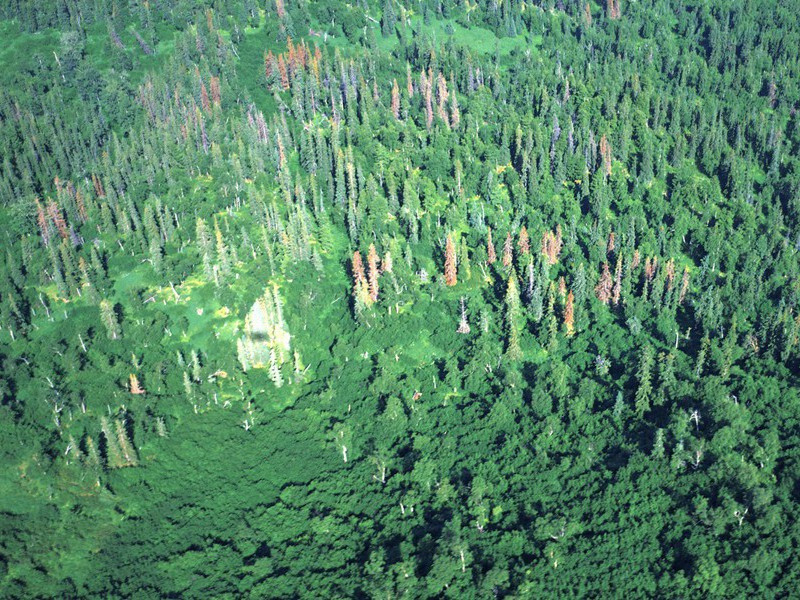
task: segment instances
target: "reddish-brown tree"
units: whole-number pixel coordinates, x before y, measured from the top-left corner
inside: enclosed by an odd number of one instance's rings
[[[503,266],[507,268],[511,267],[513,260],[513,241],[510,232],[509,232],[504,243],[502,261]]]
[[[451,72],[451,93],[450,91],[451,107],[450,115],[451,121],[451,125],[453,128],[457,128],[460,122],[460,112],[457,100],[456,94],[457,90],[454,79]]]
[[[446,107],[446,103],[449,95],[447,88],[447,83],[442,73],[439,71],[437,81],[437,114],[449,128],[449,120]]]
[[[777,92],[777,88],[776,83],[774,79],[772,79],[769,84],[768,89],[768,96],[770,103],[770,107],[774,108],[776,103]],[[774,78],[774,73],[773,76]]]
[[[566,328],[567,336],[572,336],[574,333],[574,296],[572,291],[570,290],[567,295],[564,313],[564,323]]]
[[[210,84],[211,96],[213,102],[215,106],[221,106],[221,98],[220,81],[219,77],[212,76],[210,80]]]
[[[560,224],[556,229],[555,234],[551,231],[545,231],[542,238],[542,253],[547,259],[549,265],[553,265],[557,263],[562,246],[562,236]]]
[[[354,287],[356,287],[362,282],[366,280],[364,267],[362,258],[360,253],[357,249],[353,254],[352,263],[352,267],[354,282]]]
[[[601,137],[600,144],[600,152],[602,157],[603,163],[603,169],[605,176],[610,176],[612,173],[612,169],[611,146],[607,139],[605,134]]]
[[[105,198],[105,191],[101,180],[94,174],[92,174],[92,180],[95,191],[98,198]]]
[[[518,245],[520,252],[523,256],[529,254],[530,250],[530,242],[529,235],[525,226],[523,225],[520,231],[519,236]]]
[[[492,233],[491,228],[488,228],[487,251],[487,262],[492,265],[497,259],[495,250],[492,238]]]
[[[634,252],[632,260],[631,259],[630,270],[632,271],[638,267],[641,261],[640,253],[638,249],[637,248]]]
[[[645,259],[644,273],[647,282],[651,282],[655,275],[658,263],[658,257],[653,257],[652,259],[648,258]]]
[[[400,119],[400,102],[399,89],[396,78],[393,83],[391,95],[391,108],[393,116],[398,120]]]
[[[66,239],[68,236],[68,228],[61,210],[55,202],[50,200],[47,207],[47,211],[50,218],[57,229],[62,239]]]
[[[368,266],[368,283],[370,296],[373,302],[377,301],[379,289],[378,283],[379,267],[379,258],[374,244],[370,244],[367,260]]]
[[[145,394],[145,389],[141,386],[137,376],[134,374],[130,374],[130,393],[137,395],[141,395]]]
[[[200,88],[201,102],[204,111],[208,111],[210,109],[210,105],[209,96],[205,85],[202,81],[200,82],[201,90]]]
[[[427,77],[423,68],[420,77],[420,85],[425,104],[426,116],[426,125],[429,130],[432,125],[434,116],[433,112],[432,87],[432,74],[429,69]]]
[[[455,250],[451,235],[449,233],[446,240],[445,257],[445,263],[444,272],[445,282],[447,286],[455,286],[457,283],[457,272]]]
[[[353,294],[357,304],[365,307],[370,305],[374,302],[371,295],[367,281],[363,261],[360,252],[356,250],[353,255],[352,263],[353,277]]]
[[[612,279],[608,263],[606,262],[603,266],[603,270],[598,283],[595,288],[595,292],[598,299],[605,304],[608,304],[612,294]]]
[[[286,159],[285,152],[280,133],[277,136],[277,142],[279,157],[279,167],[282,169],[286,163]]]
[[[49,224],[45,212],[38,198],[35,201],[37,212],[37,222],[39,227],[43,242],[48,247],[50,239]]]
[[[283,90],[288,90],[290,86],[289,82],[289,78],[287,70],[287,67],[282,54],[279,54],[277,64],[280,77],[281,86]]]
[[[78,189],[75,193],[75,199],[76,205],[78,212],[81,221],[85,223],[88,217],[87,215],[87,211],[84,199],[82,192]]]
[[[264,61],[265,77],[268,82],[271,78],[274,71],[275,58],[273,53],[271,49],[269,52],[264,52]]]
[[[674,259],[671,258],[665,265],[665,270],[667,281],[667,290],[670,291],[673,286],[675,274],[675,264]]]

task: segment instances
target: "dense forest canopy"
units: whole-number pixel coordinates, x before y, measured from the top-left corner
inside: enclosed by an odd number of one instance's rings
[[[0,453],[0,596],[12,598],[340,598],[791,597],[800,586],[800,120],[800,4],[791,0],[618,0],[596,1],[312,0],[11,0],[0,7]]]

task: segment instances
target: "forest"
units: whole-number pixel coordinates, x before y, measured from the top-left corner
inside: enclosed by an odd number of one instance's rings
[[[790,598],[800,587],[800,3],[792,0],[203,0],[6,0],[0,11],[0,598],[249,598],[268,599]]]

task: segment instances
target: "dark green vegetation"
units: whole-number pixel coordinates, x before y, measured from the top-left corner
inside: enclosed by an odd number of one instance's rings
[[[800,397],[800,161],[799,83],[800,5],[793,1],[530,2],[234,0],[124,2],[15,0],[0,7],[0,364],[0,596],[12,598],[345,598],[790,597],[800,588]]]

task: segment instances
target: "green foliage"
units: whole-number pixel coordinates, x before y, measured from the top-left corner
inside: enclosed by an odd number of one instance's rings
[[[578,2],[278,2],[173,0],[146,3],[16,1],[0,8],[0,226],[5,242],[0,277],[0,597],[360,598],[791,597],[797,590],[800,328],[797,82],[800,11],[794,2],[625,3],[620,9]],[[457,280],[442,273],[449,235]]]

